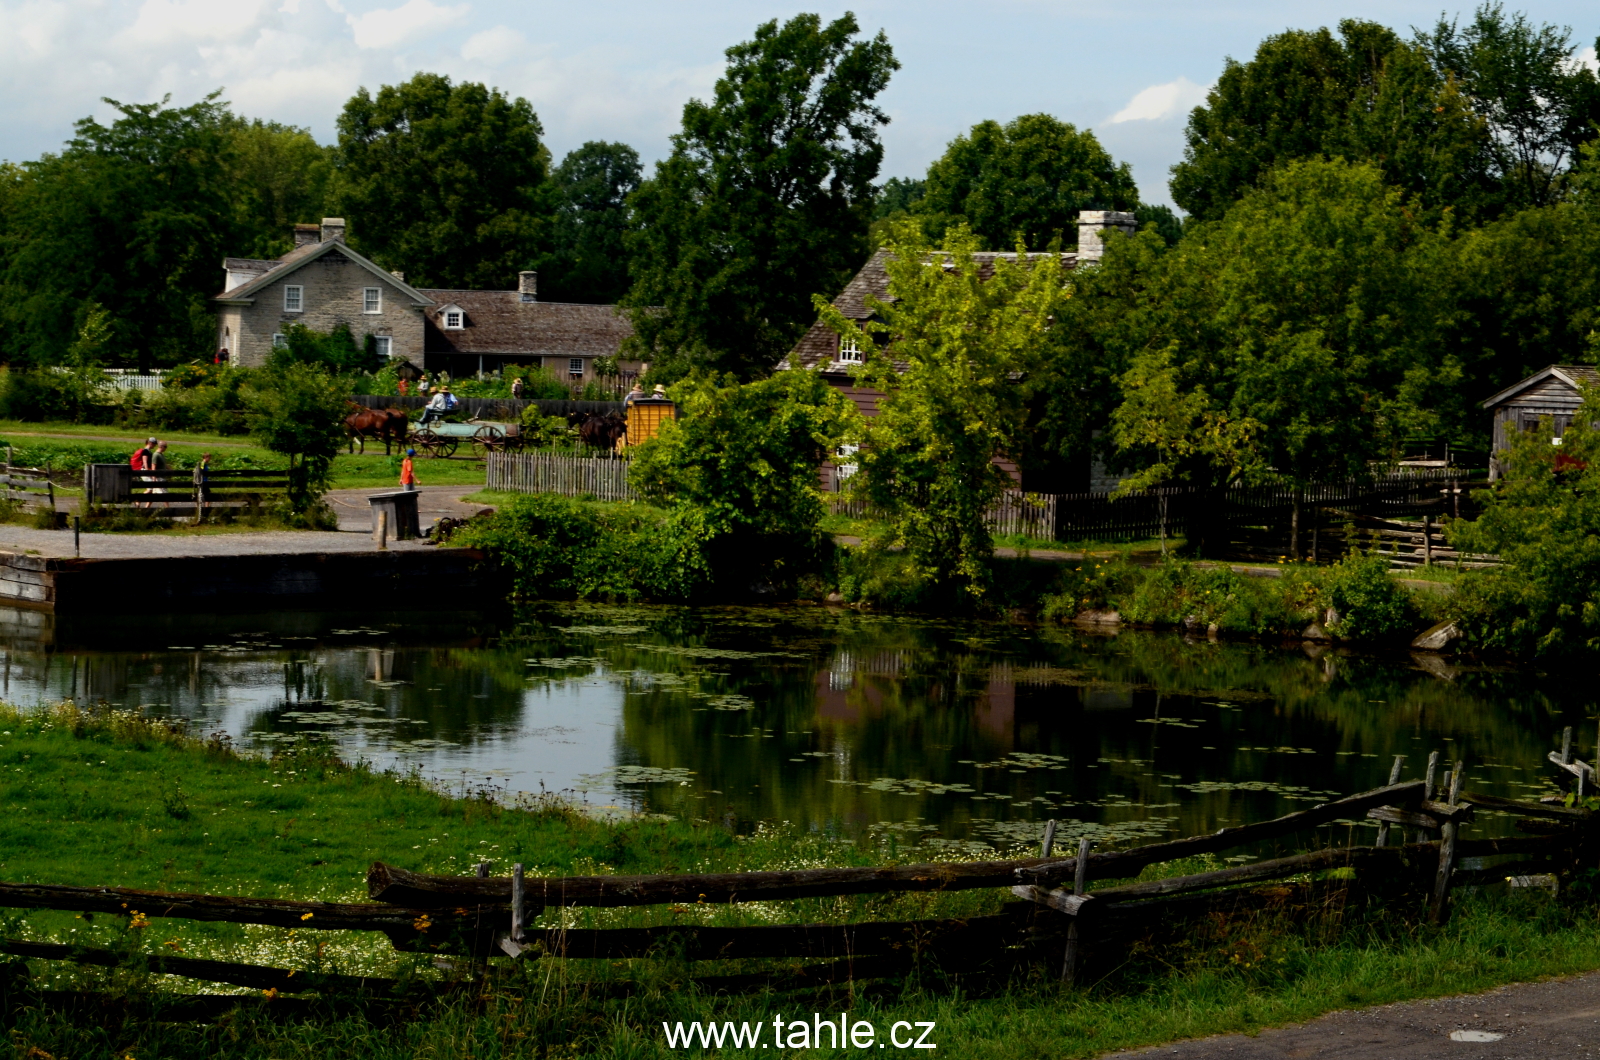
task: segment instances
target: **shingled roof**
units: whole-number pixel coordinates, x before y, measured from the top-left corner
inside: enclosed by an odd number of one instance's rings
[[[425,352],[512,356],[617,356],[623,341],[633,333],[631,325],[615,306],[524,301],[519,291],[490,291],[427,289],[423,292],[440,307],[455,305],[465,312],[465,328],[451,331],[440,327],[439,307],[426,311]]]
[[[878,250],[849,282],[831,304],[845,316],[860,323],[869,320],[873,314],[867,303],[868,297],[890,303],[886,266],[890,256],[888,250]],[[829,373],[847,374],[847,370],[838,366],[839,335],[819,318],[791,350],[782,367],[794,366]],[[979,276],[985,280],[993,274],[995,260],[1016,259],[1016,252],[977,252],[972,257],[980,265]],[[1070,269],[1076,267],[1076,254],[1062,254],[1064,265]]]

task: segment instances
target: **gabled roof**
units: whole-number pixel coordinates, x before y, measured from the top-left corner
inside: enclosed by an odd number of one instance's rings
[[[524,356],[617,356],[623,342],[634,332],[629,321],[615,306],[524,301],[519,291],[479,291],[444,289],[425,289],[419,293],[441,306],[453,305],[465,311],[467,327],[459,330],[440,328],[438,319],[442,307],[424,312],[425,328],[424,352]]]
[[[879,249],[848,283],[832,303],[845,317],[860,322],[870,319],[873,313],[866,302],[869,297],[884,302],[890,302],[886,266],[890,256],[888,251]],[[839,345],[839,335],[819,318],[798,342],[779,367],[799,367],[826,372],[847,370],[835,369]],[[996,260],[1016,260],[1016,252],[976,252],[972,257],[979,266],[979,278],[986,279],[993,275]],[[1061,256],[1067,269],[1076,268],[1076,254],[1066,253]]]
[[[341,240],[331,239],[318,243],[297,247],[278,260],[270,270],[240,286],[214,296],[214,300],[226,304],[251,304],[261,289],[310,263],[335,252],[365,269],[373,275],[400,289],[415,305],[424,306],[432,304],[431,299],[352,249]],[[243,261],[248,259],[230,259]]]
[[[1504,403],[1525,391],[1551,379],[1559,380],[1575,391],[1580,390],[1580,383],[1592,386],[1600,386],[1600,371],[1593,366],[1575,365],[1552,365],[1497,393],[1480,403],[1481,408],[1489,409]]]

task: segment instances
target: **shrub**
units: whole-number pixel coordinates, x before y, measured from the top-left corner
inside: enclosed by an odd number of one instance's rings
[[[1389,574],[1388,561],[1378,556],[1352,554],[1326,570],[1324,581],[1324,593],[1329,606],[1337,613],[1337,620],[1328,631],[1343,639],[1366,641],[1384,639],[1413,630],[1417,624],[1418,612],[1405,588]]]
[[[587,598],[686,600],[702,594],[710,587],[709,569],[702,549],[700,531],[688,517],[668,518],[659,510],[637,503],[601,504],[546,494],[514,497],[492,516],[470,522],[455,535],[453,543],[479,548],[509,577],[515,594],[523,598]]]
[[[59,371],[48,368],[0,370],[0,418],[32,422],[49,421],[65,421],[87,423],[110,423],[114,414],[113,397],[109,389],[99,385],[95,379],[77,371]]]

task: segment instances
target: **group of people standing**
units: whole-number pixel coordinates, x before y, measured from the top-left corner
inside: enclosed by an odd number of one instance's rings
[[[170,470],[166,454],[169,444],[152,436],[130,458],[130,467],[135,472],[152,472]],[[193,477],[197,506],[203,506],[205,502],[211,462],[211,453],[202,453],[195,467]],[[157,484],[148,486],[145,492],[155,494],[164,494],[169,491],[157,479]]]

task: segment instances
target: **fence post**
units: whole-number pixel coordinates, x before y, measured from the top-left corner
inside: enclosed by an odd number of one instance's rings
[[[1080,943],[1080,923],[1084,910],[1081,906],[1078,913],[1073,916],[1069,927],[1061,979],[1064,983],[1070,986],[1075,982]],[[1081,896],[1085,893],[1087,871],[1089,858],[1093,843],[1086,837],[1080,840],[1075,867],[1074,895]]]

